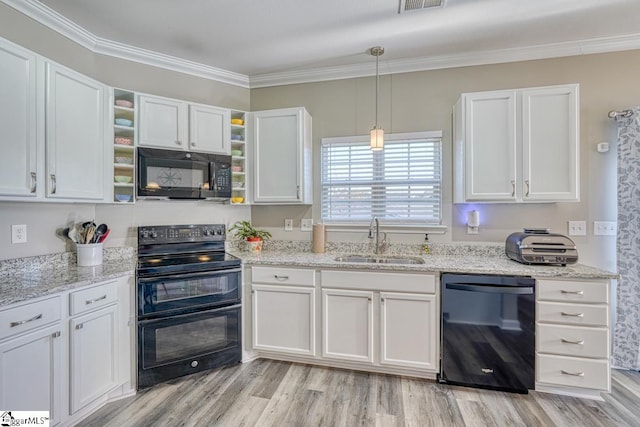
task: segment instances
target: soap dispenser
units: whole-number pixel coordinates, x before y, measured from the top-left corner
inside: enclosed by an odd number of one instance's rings
[[[424,255],[428,255],[430,253],[429,240],[428,234],[425,234],[425,238],[422,247],[423,253]]]

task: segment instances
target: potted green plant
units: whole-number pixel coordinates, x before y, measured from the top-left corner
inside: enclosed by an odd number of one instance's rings
[[[267,240],[272,237],[268,231],[256,229],[249,221],[239,221],[229,228],[229,232],[233,231],[236,238],[246,241],[249,251],[259,253],[261,250],[263,241]]]

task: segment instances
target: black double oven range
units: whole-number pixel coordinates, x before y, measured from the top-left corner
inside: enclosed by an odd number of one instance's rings
[[[241,260],[225,252],[225,226],[221,224],[201,225],[142,226],[138,228],[137,305],[138,361],[138,390],[184,375],[241,361]]]

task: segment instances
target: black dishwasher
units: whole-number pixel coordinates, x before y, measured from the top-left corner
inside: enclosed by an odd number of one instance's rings
[[[535,300],[534,295],[535,279],[528,277],[458,274],[442,274],[441,283],[441,365],[438,381],[443,383],[522,393],[534,388],[535,379]]]

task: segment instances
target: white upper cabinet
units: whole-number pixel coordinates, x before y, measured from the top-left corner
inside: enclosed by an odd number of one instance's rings
[[[81,74],[48,61],[45,65],[46,74],[45,114],[46,118],[46,148],[47,198],[104,200],[105,191],[104,179],[105,171],[105,126],[107,90],[106,86]]]
[[[36,129],[36,55],[8,42],[0,39],[0,95],[0,120],[2,156],[0,156],[0,196],[36,197],[37,179],[42,179],[37,174]]]
[[[567,85],[554,87],[526,89],[522,90],[522,121],[523,173],[524,189],[523,200],[536,201],[579,201],[579,174],[578,113],[578,85]]]
[[[534,202],[579,201],[579,124],[578,85],[562,85],[557,86],[462,94],[454,109],[454,165],[455,169],[454,198],[455,203],[476,202]]]
[[[285,109],[262,111],[252,113],[253,123],[254,165],[253,184],[253,204],[312,204],[311,155],[311,117],[303,107]]]
[[[189,103],[184,101],[148,95],[140,95],[138,99],[139,117],[139,145],[149,147],[177,150],[183,150],[224,154],[230,154],[230,135],[231,131],[230,116],[230,110],[211,106]]]
[[[140,146],[179,150],[187,150],[187,133],[186,124],[187,104],[181,101],[147,95],[140,95],[137,103],[139,110],[139,121],[138,125],[139,133],[139,137],[138,142]]]
[[[230,154],[230,137],[231,129],[230,122],[231,118],[230,111],[231,110],[208,106],[191,104],[189,107],[189,149],[193,151],[200,151],[225,154]]]

